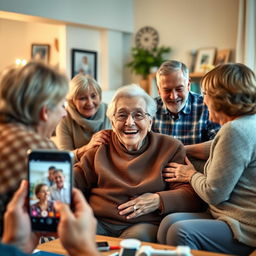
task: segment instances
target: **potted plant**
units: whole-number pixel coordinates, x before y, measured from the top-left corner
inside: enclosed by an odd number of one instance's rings
[[[151,50],[136,47],[132,48],[132,61],[130,61],[127,65],[135,74],[143,76],[142,77],[142,79],[147,79],[149,74],[151,73],[150,70],[154,67],[159,67],[166,59],[163,57],[165,56],[171,52],[171,48],[162,46],[163,47],[158,47]]]

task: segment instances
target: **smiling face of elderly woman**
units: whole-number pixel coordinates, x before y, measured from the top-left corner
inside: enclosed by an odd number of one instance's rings
[[[143,141],[147,134],[151,129],[152,119],[147,112],[147,106],[146,102],[143,98],[138,96],[132,97],[124,97],[119,98],[116,103],[116,110],[113,117],[112,122],[113,131],[115,132],[120,142],[124,145],[127,150],[132,151],[138,150],[143,144]]]

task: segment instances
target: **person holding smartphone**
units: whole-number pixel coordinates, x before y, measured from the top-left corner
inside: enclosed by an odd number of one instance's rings
[[[89,255],[94,256],[99,256],[95,241],[96,226],[97,224],[96,220],[90,207],[85,200],[81,192],[73,188],[72,197],[74,204],[74,212],[71,212],[69,206],[59,201],[54,202],[56,210],[60,212],[60,221],[58,227],[58,234],[63,247],[67,250],[70,256],[85,256]],[[36,233],[32,233],[31,226],[27,209],[24,207],[27,194],[27,190],[28,184],[26,180],[23,180],[19,188],[8,205],[4,218],[4,231],[0,248],[1,254],[12,256],[22,256],[29,255],[33,250],[37,246],[39,237]]]
[[[28,149],[56,149],[55,144],[49,139],[61,118],[67,114],[64,108],[65,97],[68,91],[68,80],[66,76],[43,64],[38,62],[29,62],[24,66],[7,68],[0,75],[0,168],[0,237],[2,232],[2,218],[7,204],[18,187],[21,180],[27,178],[27,153]]]

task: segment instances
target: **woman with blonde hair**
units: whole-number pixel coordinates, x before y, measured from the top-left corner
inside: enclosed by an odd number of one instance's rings
[[[69,92],[67,96],[67,116],[61,120],[56,130],[57,140],[57,146],[63,150],[72,150],[74,153],[76,162],[80,158],[84,151],[101,144],[108,142],[108,132],[102,130],[111,128],[110,121],[106,116],[107,104],[101,102],[102,96],[102,92],[99,84],[92,78],[82,74],[78,74],[71,80]]]
[[[191,249],[204,250],[237,255],[249,255],[256,246],[256,224],[255,220],[256,206],[256,188],[255,184],[256,174],[256,138],[255,134],[256,126],[256,77],[253,71],[243,64],[234,64],[230,63],[217,66],[202,78],[202,89],[204,96],[204,101],[208,107],[211,121],[218,123],[222,126],[212,143],[209,158],[202,173],[197,172],[191,163],[186,159],[187,166],[172,162],[164,171],[165,180],[169,182],[189,182],[195,191],[209,206],[206,213],[177,213],[166,216],[161,223],[158,232],[158,242],[173,245],[188,245]]]

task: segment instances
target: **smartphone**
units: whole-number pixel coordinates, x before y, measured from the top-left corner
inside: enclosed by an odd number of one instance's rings
[[[96,242],[96,245],[98,249],[98,251],[109,251],[110,248],[108,242],[104,242],[106,241],[102,242]]]
[[[29,214],[33,231],[39,231],[56,232],[60,216],[59,212],[56,211],[54,207],[54,201],[58,200],[68,204],[71,208],[72,202],[72,183],[73,179],[72,175],[73,163],[73,153],[69,151],[49,150],[28,150],[28,181],[29,185],[28,192],[28,202]]]
[[[133,248],[122,248],[120,252],[119,256],[135,256],[137,252],[137,249]]]
[[[120,256],[135,256],[137,252],[137,251],[140,247],[141,243],[142,242],[137,239],[123,239],[120,243],[121,249],[119,255]]]

